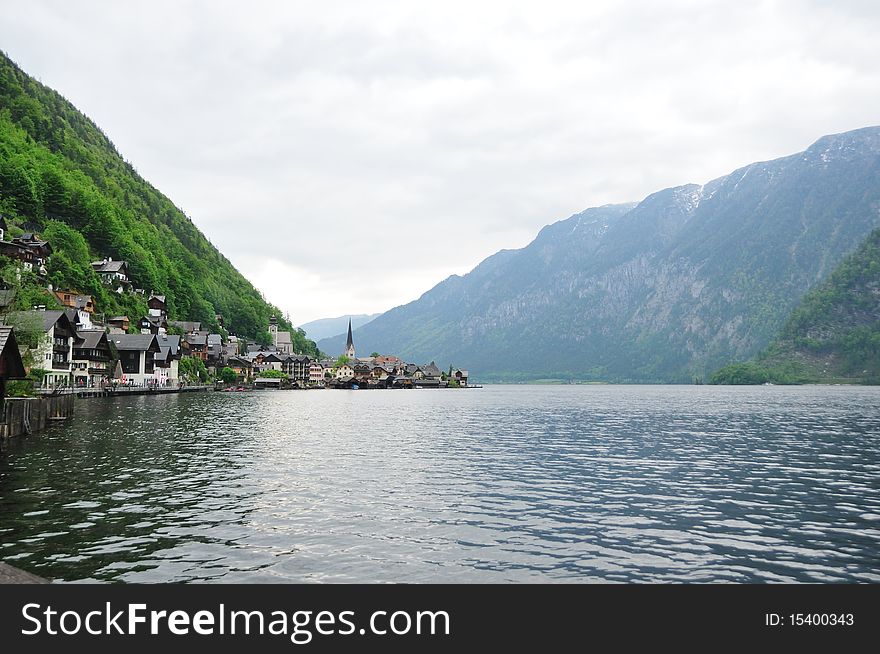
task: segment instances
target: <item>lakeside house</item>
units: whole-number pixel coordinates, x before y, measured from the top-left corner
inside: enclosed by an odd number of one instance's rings
[[[72,378],[72,366],[74,343],[76,336],[75,329],[65,311],[57,310],[35,310],[10,313],[10,321],[15,324],[26,325],[33,329],[42,331],[42,336],[34,350],[33,358],[36,366],[46,371],[42,383],[46,388],[71,384]]]
[[[76,336],[71,371],[74,387],[98,387],[104,385],[109,378],[112,353],[106,332],[101,330],[76,331]]]
[[[159,385],[155,373],[156,368],[155,359],[155,354],[162,352],[156,334],[113,334],[112,340],[118,352],[123,374],[122,382],[137,385]]]

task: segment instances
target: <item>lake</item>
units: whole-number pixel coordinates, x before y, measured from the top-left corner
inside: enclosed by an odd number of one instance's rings
[[[74,419],[31,436],[8,441],[0,454],[0,560],[56,580],[148,582],[880,582],[880,387],[597,386],[487,386],[481,389],[211,393],[78,400]]]

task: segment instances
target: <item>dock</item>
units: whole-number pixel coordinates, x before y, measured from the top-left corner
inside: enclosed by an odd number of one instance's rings
[[[135,395],[153,395],[179,393],[206,392],[216,390],[213,385],[188,385],[181,387],[158,387],[128,386],[93,388],[67,388],[51,390],[40,390],[40,396],[74,395],[79,398],[102,397],[113,397]]]

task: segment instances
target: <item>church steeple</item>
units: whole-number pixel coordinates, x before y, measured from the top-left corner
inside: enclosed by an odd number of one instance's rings
[[[347,336],[346,347],[345,355],[350,358],[355,358],[355,350],[353,342],[352,334],[351,317],[349,320]]]

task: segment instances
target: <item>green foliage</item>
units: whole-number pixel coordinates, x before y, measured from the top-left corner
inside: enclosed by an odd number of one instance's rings
[[[265,378],[286,378],[289,376],[283,372],[279,370],[272,369],[268,369],[260,372],[259,376]]]
[[[765,367],[753,362],[729,364],[715,372],[710,379],[709,384],[750,385],[759,385],[767,383],[780,384],[796,383],[792,379],[771,368]]]
[[[187,381],[191,383],[205,383],[209,381],[210,376],[203,360],[197,357],[181,357],[178,366],[179,376]]]
[[[346,365],[350,362],[350,358],[345,355],[340,355],[336,360],[334,364],[334,368],[338,368],[344,365]]]
[[[237,374],[231,367],[225,367],[220,371],[219,376],[220,380],[228,384],[232,384],[237,382],[238,378]]]
[[[7,382],[6,389],[7,395],[11,397],[30,397],[35,395],[37,388],[41,387],[42,383],[47,371],[40,368],[31,368],[28,372],[26,379],[20,380],[14,380]]]
[[[846,257],[825,282],[808,293],[794,310],[782,329],[778,338],[752,362],[728,366],[713,374],[712,383],[792,383],[802,382],[821,383],[880,383],[880,252],[880,229],[872,232],[851,256]],[[751,379],[764,381],[741,381]]]
[[[370,357],[375,358],[381,356],[379,353],[374,351],[370,355]]]
[[[88,263],[106,256],[127,261],[130,277],[136,287],[166,295],[170,318],[201,321],[207,328],[217,331],[216,314],[221,312],[231,332],[268,343],[264,332],[270,315],[282,313],[266,302],[260,294],[201,233],[192,221],[126,163],[106,136],[94,124],[57,93],[35,81],[0,52],[0,210],[9,216],[14,226],[25,223],[38,225],[55,250],[48,267],[48,278],[56,287],[75,289],[95,296],[100,312],[137,319],[146,312],[145,297],[116,293],[102,284]],[[315,345],[282,317],[278,328],[290,331],[295,351],[316,355]],[[32,292],[25,289],[19,305],[34,298]]]

